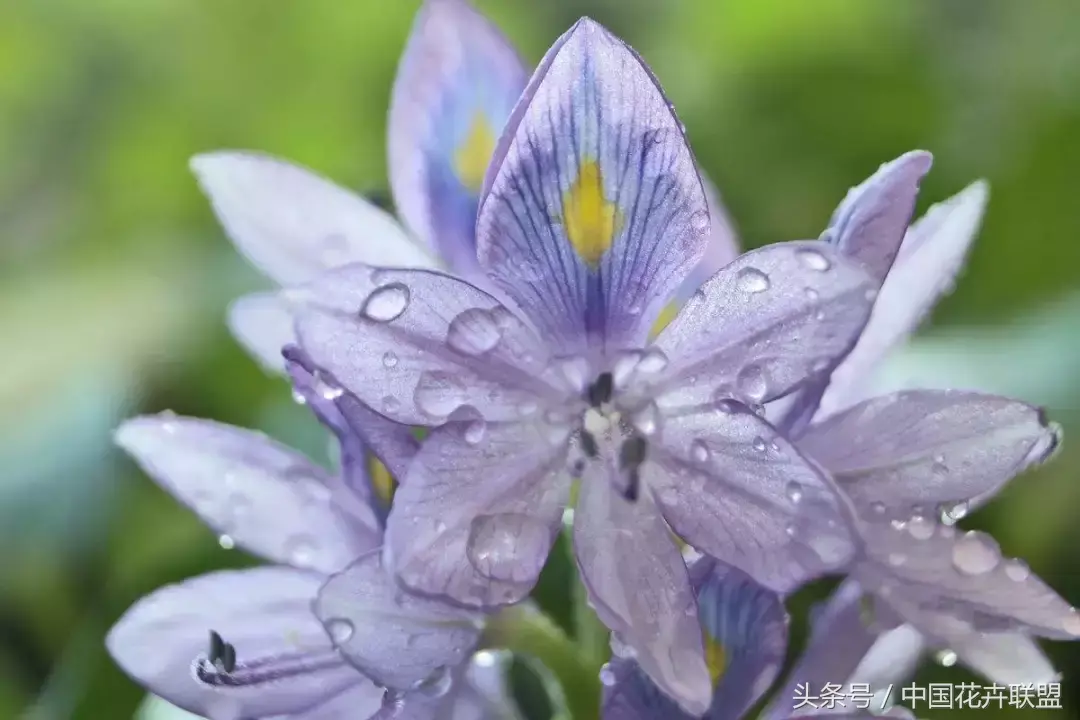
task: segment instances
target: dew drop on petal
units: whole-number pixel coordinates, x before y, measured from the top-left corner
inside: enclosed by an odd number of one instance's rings
[[[642,373],[649,374],[655,374],[663,371],[668,366],[668,358],[663,352],[655,348],[651,348],[644,353],[637,365],[637,370]]]
[[[284,549],[290,564],[296,567],[303,568],[309,567],[312,565],[316,551],[316,543],[314,537],[304,534],[291,537],[286,541]]]
[[[486,422],[482,419],[476,419],[467,423],[463,435],[465,442],[471,445],[475,445],[481,442],[485,435],[487,427]]]
[[[410,300],[410,290],[402,283],[391,283],[377,288],[367,298],[361,310],[361,315],[376,322],[390,322],[401,316],[408,307]]]
[[[496,513],[476,516],[470,525],[466,548],[467,558],[479,574],[494,580],[520,582],[535,579],[547,558],[542,554],[527,551],[550,541],[551,527],[541,519],[521,513]]]
[[[763,367],[755,363],[746,366],[740,371],[736,379],[737,392],[755,404],[760,403],[766,396],[769,390],[768,378]]]
[[[219,544],[223,549],[230,550],[235,547],[235,541],[231,536],[226,534],[221,534],[218,539]]]
[[[719,413],[725,415],[733,415],[739,411],[739,405],[736,401],[729,399],[722,399],[716,402],[716,408]]]
[[[755,436],[752,441],[752,446],[755,451],[759,452],[765,452],[767,445],[765,439],[759,436]]]
[[[420,410],[434,417],[447,417],[455,410],[464,405],[468,398],[467,390],[459,379],[444,371],[428,371],[421,374],[414,391],[414,402]]]
[[[907,560],[907,556],[902,553],[897,552],[893,553],[890,553],[888,557],[888,563],[893,566],[896,567],[903,565]]]
[[[326,400],[331,401],[336,400],[344,394],[344,389],[335,382],[330,380],[317,371],[314,374],[315,391]]]
[[[814,302],[818,301],[820,297],[819,292],[813,288],[807,287],[804,291],[805,296],[809,301]]]
[[[822,272],[829,270],[831,266],[830,261],[821,253],[815,250],[807,249],[802,249],[797,252],[797,256],[799,260],[806,268],[817,271]]]
[[[650,436],[656,433],[660,425],[661,414],[655,403],[651,402],[634,415],[633,422],[636,429],[642,434],[646,436]]]
[[[395,412],[400,409],[400,402],[392,396],[383,396],[381,401],[383,410],[387,412]]]
[[[898,531],[904,530],[907,526],[908,523],[907,520],[897,518],[890,521],[891,526]]]
[[[331,618],[325,622],[325,628],[328,633],[335,644],[340,645],[349,641],[352,637],[355,631],[352,621],[345,618]]]
[[[958,657],[954,651],[946,649],[938,652],[935,656],[936,661],[943,667],[951,667],[956,664]]]
[[[959,502],[954,504],[943,506],[940,510],[940,521],[945,525],[952,525],[966,516],[970,505],[966,502]]]
[[[881,501],[875,501],[871,504],[870,508],[873,513],[877,515],[884,515],[886,511],[886,506]]]
[[[915,515],[910,520],[908,524],[908,532],[914,538],[920,540],[926,540],[933,536],[935,528],[934,523],[927,518],[921,515]]]
[[[481,308],[470,308],[460,313],[450,321],[447,332],[447,344],[453,349],[463,354],[473,356],[480,355],[491,350],[501,341],[502,331],[489,311]]]
[[[383,355],[383,359],[382,359],[384,367],[391,369],[397,366],[399,362],[399,358],[393,351],[388,351]]]
[[[1017,559],[1011,559],[1005,563],[1004,569],[1006,577],[1015,582],[1022,582],[1028,579],[1031,573],[1029,567],[1023,560]]]
[[[418,683],[415,688],[418,692],[428,697],[439,698],[446,696],[452,688],[453,684],[453,676],[448,667],[443,666],[437,669],[427,678]]]
[[[1065,631],[1074,636],[1080,637],[1080,613],[1075,608],[1071,608],[1069,612],[1066,616],[1063,622],[1063,627]]]
[[[755,268],[747,267],[739,271],[736,278],[737,287],[744,292],[754,294],[763,292],[769,289],[771,283],[767,274]]]
[[[494,667],[498,659],[497,653],[489,650],[480,650],[473,656],[472,661],[477,667],[487,668]]]
[[[969,575],[981,575],[991,571],[1002,561],[998,545],[988,536],[972,530],[957,540],[953,547],[952,556],[953,565],[959,572]]]
[[[699,439],[692,442],[690,449],[692,459],[698,463],[704,463],[708,461],[711,453],[708,447],[704,441]]]
[[[788,499],[793,503],[797,504],[801,502],[803,498],[803,488],[798,482],[792,481],[787,483],[785,490]]]
[[[305,396],[298,390],[294,389],[292,392],[292,398],[295,403],[302,406],[307,404],[307,400]],[[166,426],[166,430],[168,433],[168,426]]]
[[[599,674],[599,678],[602,685],[606,687],[611,687],[615,685],[616,681],[615,673],[608,663],[605,663],[601,668]]]

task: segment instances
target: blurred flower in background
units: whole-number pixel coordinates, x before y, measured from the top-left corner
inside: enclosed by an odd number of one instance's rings
[[[9,551],[0,567],[0,718],[165,718],[105,655],[105,631],[136,598],[158,586],[217,569],[247,566],[252,558],[220,547],[216,538],[112,447],[111,431],[124,416],[167,409],[259,429],[324,461],[327,438],[307,410],[292,404],[284,381],[263,372],[229,337],[224,320],[229,299],[267,287],[226,242],[187,167],[190,156],[219,147],[255,148],[300,162],[363,192],[386,190],[386,114],[394,71],[419,2],[308,0],[304,3],[28,0],[0,5],[0,333],[7,340],[0,386],[0,540]],[[933,151],[936,168],[923,184],[917,214],[982,176],[992,187],[988,213],[957,292],[943,302],[912,345],[889,361],[881,390],[909,385],[970,387],[1042,403],[1069,433],[1080,420],[1080,214],[1074,198],[1080,149],[1080,6],[1005,0],[887,3],[858,0],[620,0],[479,2],[531,64],[580,15],[594,16],[640,51],[664,83],[704,170],[721,190],[745,246],[817,235],[850,185],[911,146]],[[1080,454],[1068,443],[1055,463],[1012,482],[999,498],[964,523],[987,529],[1067,598],[1080,597],[1077,556]],[[1058,643],[1047,650],[1064,675],[1063,713],[1080,706],[1080,646]],[[537,598],[565,597],[569,567],[554,562],[540,582]],[[928,667],[918,682],[971,680],[960,668]],[[792,617],[828,593],[823,585],[795,596]],[[794,625],[791,646],[800,647],[806,628]],[[566,610],[552,605],[548,612],[567,623]]]

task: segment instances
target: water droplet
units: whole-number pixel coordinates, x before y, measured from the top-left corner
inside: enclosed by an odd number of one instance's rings
[[[335,382],[321,373],[317,371],[313,374],[314,382],[314,388],[316,392],[326,400],[331,401],[335,400],[344,394],[344,389]]]
[[[655,403],[650,402],[646,406],[636,413],[633,419],[633,423],[636,429],[642,434],[646,436],[651,436],[657,431],[660,425],[661,415],[659,410]]]
[[[955,665],[958,660],[957,654],[953,650],[944,649],[935,654],[935,658],[938,663],[944,667],[951,667]]]
[[[764,368],[757,364],[750,364],[741,369],[736,379],[738,392],[753,403],[760,403],[765,397],[768,392],[768,379]]]
[[[219,544],[223,549],[230,550],[235,547],[235,541],[231,536],[226,534],[221,534],[218,539]]]
[[[943,506],[940,510],[940,521],[946,525],[952,525],[966,516],[970,507],[967,502],[959,502],[955,504]]]
[[[708,447],[704,441],[699,439],[700,440],[694,440],[691,444],[691,456],[696,463],[704,463],[708,461],[711,453]]]
[[[400,409],[400,402],[392,396],[383,396],[381,401],[384,411],[393,413]]]
[[[435,532],[439,534],[445,533],[447,529],[447,526],[445,522],[441,520],[437,520],[434,525]]]
[[[785,526],[785,532],[789,537],[794,538],[798,533],[798,527],[794,524],[789,524]]]
[[[539,409],[539,405],[535,400],[527,399],[521,402],[518,406],[518,415],[523,418],[531,417],[537,413]]]
[[[452,688],[453,684],[453,678],[452,674],[448,668],[444,666],[437,669],[427,678],[416,685],[415,689],[422,694],[434,698],[440,698],[446,696]]]
[[[751,443],[754,450],[758,452],[765,452],[767,445],[765,439],[759,436],[753,438],[752,443]]]
[[[907,527],[907,521],[903,519],[894,519],[889,522],[893,528],[898,531],[903,530]]]
[[[668,358],[663,352],[655,348],[651,348],[644,353],[637,366],[637,371],[647,374],[654,374],[662,371],[668,366]]]
[[[1075,608],[1071,608],[1069,612],[1066,616],[1063,622],[1063,626],[1064,630],[1074,636],[1080,637],[1080,614]]]
[[[447,333],[447,344],[453,349],[461,353],[473,356],[482,354],[491,350],[499,343],[502,337],[502,331],[489,311],[481,308],[470,308],[460,313],[450,322]]]
[[[606,663],[600,668],[599,677],[601,684],[607,687],[613,687],[616,682],[616,678],[615,673],[608,663]]]
[[[882,502],[878,501],[874,501],[870,506],[871,510],[874,514],[881,515],[885,514],[886,510],[886,506]]]
[[[414,402],[419,409],[428,414],[435,417],[447,417],[466,402],[468,398],[467,390],[459,379],[444,371],[426,371],[419,377],[414,393]]]
[[[907,556],[902,553],[897,552],[889,554],[888,559],[889,564],[895,567],[903,565],[907,560]]]
[[[307,404],[307,400],[305,396],[298,390],[294,389],[292,392],[292,398],[295,403],[302,406]],[[168,430],[167,426],[166,428],[167,432]]]
[[[760,293],[769,289],[770,285],[770,281],[768,275],[758,269],[750,267],[746,267],[739,271],[736,278],[736,282],[739,289],[748,293]]]
[[[466,426],[463,435],[465,442],[471,445],[476,445],[482,440],[486,432],[487,427],[486,422],[482,419],[476,419],[469,422]]]
[[[466,547],[466,554],[470,562],[480,575],[495,580],[511,582],[521,582],[534,579],[542,568],[546,558],[542,553],[528,552],[530,548],[541,547],[550,542],[551,530],[546,522],[538,518],[521,513],[509,512],[481,515],[471,521]]]
[[[333,618],[326,621],[324,625],[326,630],[335,644],[340,645],[348,642],[352,637],[355,631],[352,621],[345,618]]]
[[[477,667],[487,668],[494,667],[498,659],[497,653],[487,650],[478,651],[473,657],[472,661]]]
[[[803,488],[798,482],[792,481],[787,483],[785,490],[788,498],[791,502],[797,504],[801,502],[803,498]]]
[[[404,284],[395,282],[375,289],[367,298],[361,310],[361,315],[376,322],[390,322],[401,316],[408,307],[410,300],[410,291]]]
[[[949,475],[950,471],[948,467],[944,463],[935,461],[931,467],[931,471],[935,476],[942,477]]]
[[[925,517],[920,515],[915,515],[910,520],[908,526],[908,532],[914,538],[920,540],[926,540],[933,536],[935,528],[934,523]]]
[[[740,404],[733,400],[725,398],[717,401],[716,408],[719,413],[725,415],[732,415],[738,413],[740,410]]]
[[[395,353],[391,351],[387,351],[383,356],[383,363],[384,367],[391,369],[397,366],[399,361],[398,357]]]
[[[809,373],[813,375],[819,374],[827,372],[832,364],[832,361],[828,358],[820,357],[811,360],[808,364]]]
[[[831,266],[830,261],[820,252],[816,250],[806,249],[802,249],[797,252],[797,256],[799,260],[806,268],[817,271],[822,272],[829,270]]]
[[[953,565],[959,572],[969,575],[981,575],[991,571],[1001,562],[1001,556],[997,544],[988,536],[975,531],[967,533],[958,540],[953,547],[952,556]]]
[[[613,632],[610,637],[609,644],[613,655],[620,658],[632,660],[637,658],[637,652],[632,646],[625,642],[621,636],[617,633]],[[590,601],[590,607],[595,608]]]
[[[808,287],[804,289],[804,293],[807,299],[812,302],[816,302],[820,299],[820,295],[818,291],[812,288]]]
[[[1028,579],[1031,573],[1029,567],[1023,560],[1017,559],[1011,559],[1005,563],[1004,571],[1007,577],[1014,582],[1022,582]]]
[[[286,555],[289,559],[290,564],[302,568],[309,567],[313,563],[316,550],[316,543],[314,537],[304,534],[289,538],[286,542],[284,549]]]

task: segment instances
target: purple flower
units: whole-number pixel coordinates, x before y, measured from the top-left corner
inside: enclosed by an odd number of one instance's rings
[[[492,653],[472,657],[482,624],[482,615],[402,592],[382,566],[379,498],[369,491],[361,443],[349,434],[349,408],[326,398],[294,353],[289,369],[306,401],[342,438],[342,472],[330,473],[258,433],[169,414],[128,420],[117,432],[117,440],[159,484],[192,509],[225,540],[277,564],[248,570],[220,571],[162,588],[137,602],[108,634],[107,647],[124,670],[154,693],[187,710],[218,720],[249,718],[332,720],[339,718],[430,717],[449,708],[487,719],[498,699],[478,684],[495,671]]]
[[[400,581],[418,592],[481,608],[509,604],[523,599],[535,585],[578,477],[575,541],[578,566],[601,619],[633,649],[646,673],[691,712],[704,712],[711,693],[689,579],[668,525],[694,547],[741,568],[773,588],[786,589],[849,560],[853,550],[833,487],[825,477],[753,410],[827,369],[850,347],[869,314],[873,281],[824,242],[787,243],[744,254],[707,281],[652,344],[649,328],[707,251],[710,209],[678,121],[649,70],[631,49],[587,18],[563,36],[548,52],[511,116],[484,183],[477,223],[477,258],[490,292],[440,272],[349,265],[287,294],[296,309],[300,346],[359,400],[396,422],[434,427],[403,480],[387,523],[387,551]]]
[[[698,600],[700,620],[708,651],[709,665],[715,688],[710,706],[704,717],[708,720],[739,720],[769,691],[783,666],[787,649],[789,619],[781,595],[756,583],[744,573],[709,558],[701,558],[690,564],[690,573]],[[616,657],[603,668],[601,676],[604,691],[601,720],[692,720],[693,716],[687,714],[657,688],[632,657]],[[821,674],[806,678],[808,667],[801,661],[791,675],[791,687],[778,696],[796,707],[772,710],[765,716],[773,720],[810,716],[835,720],[877,717],[869,709],[880,710],[880,704],[871,705],[871,697],[844,699],[830,708],[821,702],[819,692],[831,679],[814,682]],[[888,717],[910,717],[903,708],[894,708]],[[836,637],[832,645],[833,649],[843,650],[843,637]],[[806,702],[791,703],[802,695]]]
[[[782,425],[799,448],[829,471],[854,503],[862,549],[849,569],[850,578],[824,613],[830,621],[812,645],[810,667],[834,681],[851,673],[880,633],[907,624],[889,635],[892,643],[907,642],[908,663],[893,661],[885,677],[908,674],[925,646],[945,648],[948,662],[960,660],[997,683],[1050,682],[1055,674],[1031,635],[1069,640],[1080,636],[1080,615],[1033,574],[1022,561],[1003,557],[996,542],[984,533],[957,531],[953,523],[994,496],[1005,483],[1031,465],[1044,462],[1059,444],[1062,432],[1039,409],[1011,399],[958,390],[915,390],[868,398],[872,370],[886,353],[916,329],[939,295],[950,288],[978,226],[987,199],[986,185],[975,183],[907,228],[919,182],[930,166],[930,155],[915,151],[885,165],[865,183],[851,191],[834,216],[826,238],[860,262],[882,285],[870,319],[854,348],[827,377],[788,400]],[[836,635],[846,635],[848,652],[837,652]]]

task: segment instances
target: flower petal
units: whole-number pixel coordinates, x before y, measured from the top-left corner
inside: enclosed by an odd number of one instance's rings
[[[880,282],[884,280],[896,256],[911,220],[921,180],[930,170],[933,156],[926,151],[916,150],[907,153],[883,165],[869,178],[860,185],[851,189],[834,214],[822,239],[834,243],[844,254],[857,260]]]
[[[359,264],[324,274],[317,282],[289,291],[290,300],[297,304],[299,344],[318,367],[328,372],[363,403],[392,420],[413,425],[438,425],[467,404],[489,421],[519,418],[526,408],[536,410],[538,397],[552,392],[539,378],[547,356],[534,332],[490,295],[455,277],[427,271],[375,270]]]
[[[323,629],[309,608],[321,581],[318,575],[282,567],[266,567],[247,570],[216,572],[162,588],[136,602],[114,626],[106,638],[107,649],[124,671],[156,694],[183,709],[208,717],[260,717],[303,711],[352,686],[365,685],[367,697],[378,691],[335,653]],[[207,660],[211,630],[235,648],[236,667],[228,674]]]
[[[704,255],[699,263],[687,277],[675,295],[676,301],[682,303],[689,299],[700,286],[723,268],[735,260],[741,253],[738,235],[716,187],[704,173],[699,173],[708,206],[710,218],[710,231]]]
[[[870,319],[856,346],[833,373],[816,418],[820,419],[865,399],[872,373],[888,352],[913,333],[940,296],[949,291],[980,225],[988,197],[988,186],[980,180],[950,199],[933,207],[908,230],[898,255],[880,291]]]
[[[756,405],[784,395],[800,383],[827,370],[834,359],[849,350],[869,315],[874,284],[865,272],[824,243],[808,241],[774,244],[742,255],[706,282],[656,340],[656,348],[671,360],[666,396],[659,400],[664,406],[681,407],[708,404],[716,394],[738,397]]]
[[[495,283],[527,311],[539,330],[565,353],[576,353],[593,346],[610,349],[640,345],[656,317],[703,255],[708,239],[708,208],[692,156],[679,123],[654,77],[634,51],[599,25],[585,17],[557,41],[543,59],[509,121],[491,164],[477,222],[478,259]]]
[[[683,711],[672,699],[662,692],[657,687],[632,659],[615,657],[602,669],[603,693],[601,713],[601,720],[693,720],[694,716]]]
[[[616,480],[609,477],[616,469],[594,461],[588,465],[582,478],[574,525],[574,548],[582,580],[599,617],[618,637],[622,644],[630,648],[642,670],[686,712],[698,717],[708,709],[712,695],[712,683],[705,662],[696,604],[683,558],[649,493],[642,493],[634,503],[625,499],[616,489]]]
[[[480,421],[450,423],[432,431],[413,462],[404,483],[398,488],[387,524],[387,540],[396,573],[405,585],[423,594],[443,597],[470,607],[492,607],[518,602],[528,595],[535,584],[561,525],[561,516],[569,498],[570,481],[566,471],[566,443],[555,444],[538,429],[524,424],[486,424]]]
[[[743,572],[710,558],[702,558],[690,566],[690,576],[697,595],[700,616],[706,635],[707,657],[715,661],[710,671],[721,673],[713,695],[710,720],[738,720],[759,700],[772,685],[784,663],[787,647],[789,618],[780,595],[758,584]]]
[[[440,673],[457,666],[470,656],[479,635],[478,616],[443,603],[402,592],[391,573],[384,569],[380,551],[374,551],[356,561],[343,571],[331,577],[319,592],[314,609],[336,646],[354,666],[381,686],[402,690],[412,689]]]
[[[401,216],[409,229],[457,271],[471,274],[477,271],[475,231],[478,196],[498,138],[528,79],[526,68],[498,29],[463,0],[427,0],[417,16],[395,80],[389,119],[389,168],[392,187]]]
[[[987,499],[1030,464],[1044,461],[1060,442],[1060,427],[1048,423],[1040,409],[1005,398],[961,391],[906,391],[869,400],[809,428],[799,442],[799,448],[824,466],[864,512],[909,518],[915,506],[930,507]]]
[[[267,718],[265,720],[377,720],[384,703],[385,690],[358,674],[362,681],[339,692],[323,702],[305,711]]]
[[[281,373],[285,367],[281,352],[284,347],[295,342],[294,318],[288,306],[278,293],[266,292],[245,295],[232,302],[228,309],[227,324],[232,335],[251,356],[268,372]]]
[[[929,636],[933,634],[924,619],[944,615],[955,632],[992,632],[1021,631],[1048,638],[1073,639],[1080,637],[1080,614],[1031,572],[1023,562],[1002,557],[997,543],[988,535],[975,531],[960,534],[954,527],[912,520],[906,524],[899,521],[862,523],[861,531],[866,553],[851,573],[865,587],[886,602],[903,618]]]
[[[376,514],[384,519],[385,513],[369,472],[368,450],[376,455],[396,478],[403,477],[419,446],[410,426],[394,422],[364,406],[356,397],[345,391],[333,376],[317,368],[308,356],[298,347],[290,346],[284,352],[289,374],[296,390],[322,422],[336,434],[341,451],[342,474],[345,483],[358,498],[376,510]]]
[[[652,489],[667,521],[684,540],[700,551],[740,568],[763,585],[785,592],[808,579],[846,564],[854,552],[842,500],[830,481],[763,420],[740,404],[727,400],[713,409],[665,419],[659,439],[649,445],[649,461],[642,467],[642,481]]]
[[[274,442],[262,434],[209,421],[164,414],[126,420],[116,432],[116,441],[148,475],[193,511],[216,532],[230,536],[237,545],[272,561],[329,572],[336,570],[379,543],[378,527],[372,518],[343,513],[332,496],[333,479],[305,457]]]
[[[1008,633],[964,633],[947,641],[947,647],[958,655],[961,662],[993,683],[1006,686],[1029,683],[1033,685],[1048,684],[1058,681],[1059,675],[1037,641],[1024,633],[1012,632]],[[948,637],[948,630],[939,626],[940,633]]]
[[[390,215],[355,194],[306,169],[266,155],[246,152],[224,151],[195,156],[191,162],[191,167],[211,201],[219,220],[238,249],[261,271],[281,285],[289,285],[311,280],[324,270],[356,262],[395,267],[435,267],[435,261],[408,237]]]

